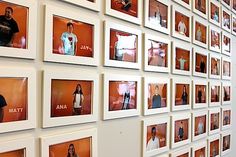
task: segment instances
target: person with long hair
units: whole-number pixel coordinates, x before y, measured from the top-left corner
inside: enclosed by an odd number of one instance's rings
[[[77,152],[76,154],[74,144],[70,144],[68,150],[68,152],[67,157],[79,157],[79,155],[77,155]]]
[[[74,97],[73,102],[73,115],[81,115],[82,109],[82,104],[84,100],[84,96],[82,90],[82,88],[80,84],[77,84],[76,88],[73,94]]]
[[[186,86],[184,84],[183,88],[182,99],[182,104],[185,105],[187,104],[188,96],[188,94],[186,90]]]

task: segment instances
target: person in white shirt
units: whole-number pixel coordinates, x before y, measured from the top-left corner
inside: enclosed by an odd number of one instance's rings
[[[184,22],[184,18],[185,17],[181,16],[181,20],[178,25],[178,32],[183,35],[186,35],[187,30],[186,26]]]
[[[159,139],[156,135],[156,130],[157,132],[156,127],[152,127],[151,133],[152,131],[152,136],[148,142],[147,145],[146,150],[149,151],[154,149],[158,149],[159,147]]]
[[[198,124],[197,133],[199,135],[204,133],[204,125],[201,117]]]
[[[81,115],[82,111],[82,104],[84,100],[84,96],[82,90],[82,88],[80,84],[77,84],[76,88],[73,94],[74,98],[73,101],[73,115]]]
[[[180,66],[180,70],[184,70],[184,68],[185,62],[186,62],[188,61],[184,59],[182,55],[181,58],[178,59]]]
[[[202,36],[201,27],[199,25],[197,31],[196,35],[196,39],[201,42],[202,40]]]

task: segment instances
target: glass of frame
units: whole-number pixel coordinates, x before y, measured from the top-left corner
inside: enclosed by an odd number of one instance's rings
[[[51,69],[52,70],[48,70],[44,71],[44,89],[43,124],[43,128],[64,125],[92,122],[97,120],[98,106],[97,104],[98,100],[98,96],[96,91],[98,90],[98,76],[93,74],[89,73],[80,72],[76,73],[72,71],[64,70],[67,71],[62,73]]]
[[[207,19],[208,8],[208,4],[207,2],[209,1],[205,0],[193,0],[193,12],[203,17],[203,18]]]
[[[170,16],[170,4],[169,0],[145,0],[145,26],[152,29],[168,34],[170,34],[170,25],[171,21]]]
[[[224,31],[222,31],[222,54],[224,54],[228,56],[231,56],[232,45],[231,34],[227,33]]]
[[[175,5],[176,6],[172,6],[172,36],[173,36],[179,39],[189,42],[191,42],[191,27],[191,15],[190,11],[183,8],[179,6]]]
[[[0,133],[7,132],[29,129],[35,128],[36,124],[35,123],[35,112],[36,114],[35,108],[36,104],[35,100],[36,96],[36,83],[35,85],[36,75],[34,69],[28,68],[15,69],[11,68],[1,68],[0,81],[1,86],[0,91]]]
[[[229,80],[231,79],[232,72],[232,68],[231,59],[229,57],[225,58],[227,57],[222,57],[222,69],[221,67],[222,71],[222,79]]]
[[[31,157],[35,156],[35,144],[34,139],[29,137],[30,138],[20,139],[15,139],[10,141],[4,142],[3,141],[0,145],[0,156],[5,157]]]
[[[222,15],[221,13],[222,17],[221,19],[222,19],[221,25],[222,23],[222,28],[227,31],[230,32],[231,32],[231,12],[226,9],[223,7],[222,7],[221,11],[222,9]]]
[[[210,53],[209,59],[210,61],[209,78],[220,79],[221,77],[221,60],[220,56],[214,53]]]
[[[209,121],[208,123],[209,125],[208,129],[209,127],[209,135],[215,134],[220,132],[220,120],[221,118],[220,113],[220,109],[219,107],[217,108],[210,108],[209,111],[209,116],[208,114],[209,118],[208,117]]]
[[[186,110],[191,108],[191,89],[191,79],[186,78],[182,77],[177,77],[172,79],[172,98],[172,111],[182,110]]]
[[[96,11],[100,11],[100,0],[79,0],[81,1],[75,0],[62,0],[62,1],[77,5],[78,5],[82,7],[83,7]]]
[[[222,120],[221,118],[222,122],[222,125],[221,130],[224,130],[230,128],[232,124],[232,111],[231,106],[224,106],[221,108],[221,112]]]
[[[105,13],[109,15],[113,16],[120,19],[135,23],[140,25],[142,21],[142,1],[138,0],[106,0],[105,3],[106,4]]]
[[[187,75],[191,75],[192,63],[192,47],[188,44],[180,42],[173,42],[173,54],[172,61],[173,65],[172,68],[172,72],[175,74]]]
[[[99,47],[98,40],[99,20],[89,17],[82,13],[78,14],[72,11],[66,11],[62,9],[58,9],[57,7],[47,5],[45,11],[46,11],[45,20],[45,34],[44,38],[45,43],[44,52],[45,52],[44,56],[44,60],[47,61],[63,63],[80,64],[91,65],[96,66],[98,63],[98,55]]]
[[[220,28],[221,24],[221,15],[220,15],[221,13],[220,2],[219,2],[215,0],[209,0],[209,10],[210,8],[209,12],[208,16],[209,16],[208,18],[211,23],[217,25],[215,26],[219,26]]]
[[[183,6],[189,10],[191,10],[191,8],[192,0],[174,0],[175,2]]]
[[[209,104],[210,108],[212,106],[220,106],[221,102],[221,82],[213,80],[210,80],[209,83]]]
[[[177,150],[171,153],[171,157],[190,157],[191,155],[191,148],[187,146],[184,146],[186,147]]]
[[[4,0],[0,2],[0,15],[1,13],[0,22],[0,56],[13,57],[21,58],[34,59],[36,55],[36,18],[35,18],[37,10],[36,7],[36,1],[26,2],[23,0]]]
[[[171,148],[174,148],[182,146],[187,144],[191,142],[191,117],[190,113],[180,113],[172,115],[172,125],[171,123],[172,129],[171,127],[172,131],[171,136],[172,137],[171,142]]]
[[[194,111],[192,114],[192,123],[193,127],[192,136],[192,141],[195,141],[206,137],[207,136],[208,126],[208,114],[207,110],[197,110],[199,111]]]
[[[149,34],[145,34],[145,67],[145,71],[149,71],[166,72],[170,72],[170,63],[171,53],[170,55],[171,47],[171,42],[167,39],[156,36],[151,35]]]
[[[218,28],[214,26],[210,25],[209,28],[209,50],[215,51],[216,52],[221,53],[221,30]]]
[[[231,103],[232,98],[232,94],[231,83],[229,82],[222,82],[222,91],[221,89],[222,93],[221,95],[222,97],[222,105],[232,104]]]
[[[194,47],[193,50],[193,65],[194,69],[192,69],[193,71],[193,75],[196,76],[203,77],[207,77],[208,75],[208,54],[206,50],[199,47]]]
[[[198,46],[200,46],[206,48],[208,47],[208,25],[206,25],[207,22],[201,18],[197,16],[193,16],[193,43],[197,45]]]
[[[56,135],[45,137],[41,137],[41,152],[42,156],[46,157],[57,156],[67,156],[67,154],[71,154],[72,153],[77,155],[75,156],[86,156],[97,157],[97,129],[93,128],[91,129],[87,129],[75,132],[68,133],[64,133],[60,135]]]
[[[214,135],[213,135],[209,137],[208,138],[208,156],[211,157],[219,157],[220,155],[220,135],[218,134]]]
[[[236,17],[233,13],[232,16],[232,21],[231,19],[232,23],[232,29],[231,33],[236,36]],[[235,1],[236,1],[236,0],[235,0]]]
[[[127,68],[140,69],[141,67],[141,31],[137,29],[132,28],[114,23],[105,21],[105,40],[104,44],[105,49],[104,64],[106,66],[120,67]]]
[[[199,142],[193,145],[192,148],[192,157],[206,157],[207,155],[207,142],[205,141],[199,141]]]
[[[148,115],[153,114],[168,112],[170,111],[170,80],[165,78],[148,77],[144,79],[144,87],[145,91],[144,96],[144,115]]]
[[[169,135],[170,127],[169,122],[170,124],[170,118],[168,117],[158,117],[160,118],[156,118],[148,119],[143,121],[143,156],[146,157],[156,155],[165,152],[169,150]]]
[[[221,2],[223,5],[229,9],[231,9],[231,2],[232,4],[231,0],[221,0]]]
[[[121,75],[111,74],[104,74],[104,106],[103,111],[104,109],[104,113],[103,120],[110,119],[128,117],[134,116],[138,116],[140,113],[140,83],[140,77],[136,76]]]
[[[221,133],[221,156],[223,156],[229,153],[230,152],[232,147],[231,148],[232,140],[232,134],[230,130],[226,131],[225,131]]]
[[[193,109],[200,108],[208,107],[208,88],[207,84],[208,84],[206,80],[202,79],[198,79],[193,81]]]

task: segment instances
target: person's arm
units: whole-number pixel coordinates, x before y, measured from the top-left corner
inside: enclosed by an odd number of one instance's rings
[[[81,105],[83,103],[84,99],[84,95],[82,93],[81,95]]]
[[[178,28],[178,33],[180,30],[180,23],[179,21]]]
[[[185,23],[183,24],[184,26],[184,34],[186,34],[187,30]]]

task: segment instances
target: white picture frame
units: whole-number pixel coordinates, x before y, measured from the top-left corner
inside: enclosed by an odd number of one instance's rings
[[[209,50],[216,52],[221,53],[221,47],[222,49],[221,44],[222,41],[221,36],[221,32],[220,28],[216,27],[212,25],[209,25],[209,45],[208,43],[209,47]],[[219,37],[219,41],[220,39],[218,47],[216,46],[218,45],[214,46],[211,45],[213,41],[212,41],[211,37],[212,35],[212,31],[214,31]]]
[[[96,157],[98,156],[97,139],[97,129],[95,128],[89,128],[91,129],[86,129],[75,131],[77,132],[72,132],[53,135],[49,136],[50,135],[45,136],[45,135],[40,138],[41,146],[41,155],[45,157],[49,157],[49,147],[53,145],[60,144],[68,142],[82,139],[87,138],[91,138],[90,143],[91,143],[90,147],[91,147],[90,151],[91,155],[91,157]]]
[[[35,69],[31,68],[26,68],[24,67],[20,68],[16,68],[2,67],[1,71],[0,78],[27,78],[27,94],[27,109],[26,113],[27,117],[26,120],[14,121],[4,123],[4,122],[0,124],[0,133],[16,131],[30,129],[36,128],[36,83],[36,74]]]
[[[231,118],[233,118],[232,115],[232,107],[229,105],[225,106],[222,106],[221,109],[221,125],[222,123],[221,128],[222,131],[227,129],[231,128],[233,119]],[[225,121],[224,112],[228,112],[226,111],[230,111],[230,114],[228,118],[229,120],[229,124],[227,124],[227,121],[225,125],[224,126]]]
[[[170,28],[171,24],[170,26],[171,17],[170,12],[171,14],[170,9],[171,11],[170,1],[168,0],[156,0],[157,3],[161,3],[167,7],[167,26],[166,26],[167,28],[160,26],[162,25],[157,25],[154,23],[150,21],[149,12],[150,0],[145,0],[145,19],[144,23],[145,27],[151,28],[152,29],[166,34],[170,34]]]
[[[231,3],[232,4],[231,0],[230,1],[229,0],[230,4],[228,4],[223,0],[221,0],[221,4],[223,4],[223,6],[230,10],[231,10],[231,5],[232,7]]]
[[[197,9],[196,8],[196,0],[193,0],[193,8],[192,9],[194,13],[206,19],[207,19],[208,11],[208,0],[205,0],[205,7],[206,11],[205,9],[206,13],[205,14],[199,10]]]
[[[176,150],[171,153],[171,157],[178,157],[182,155],[184,155],[188,153],[189,154],[185,157],[191,157],[191,148],[188,146],[183,147],[185,148],[181,148]]]
[[[176,77],[172,78],[172,111],[186,110],[190,110],[191,108],[192,96],[191,92],[192,90],[192,86],[191,79],[182,77]],[[181,105],[177,106],[175,100],[176,102],[176,85],[179,85],[177,84],[182,84],[187,85],[185,84],[189,85],[189,93],[188,91],[189,95],[188,93],[189,100],[189,103],[185,105]]]
[[[231,152],[232,146],[232,141],[233,143],[232,138],[233,140],[232,135],[232,131],[231,130],[228,130],[221,132],[221,156],[225,156],[227,154]],[[224,139],[223,141],[224,137],[227,137],[225,136],[229,136],[229,140],[230,140],[229,144],[229,148],[225,150],[224,149]]]
[[[232,76],[232,62],[230,57],[225,57],[223,55],[221,61],[223,62],[221,63],[222,67],[221,69],[222,79],[227,80],[231,80]],[[224,62],[228,62],[230,66],[229,69],[229,74],[224,72]]]
[[[174,0],[175,2],[181,5],[189,10],[191,10],[192,2],[192,0],[189,0],[189,4],[186,3],[182,0]]]
[[[236,9],[235,12],[235,14],[233,14],[232,14],[231,18],[232,16],[231,23],[232,21],[231,25],[232,27],[231,32],[235,37],[236,35],[236,14],[235,16],[236,12]]]
[[[231,34],[228,33],[224,31],[222,31],[222,54],[229,56],[233,55],[232,54],[232,41]],[[224,42],[224,36],[230,40],[228,44],[229,44],[229,46],[225,45]]]
[[[170,79],[163,78],[149,77],[145,77],[144,80],[144,115],[149,115],[161,113],[165,113],[170,111],[170,103],[171,105],[170,98],[170,92],[171,94],[170,87]],[[151,100],[151,96],[149,92],[149,84],[156,84],[154,85],[161,84],[166,84],[167,87],[166,92],[167,90],[166,97],[166,107],[156,108],[150,108],[149,110],[148,100],[149,96]]]
[[[222,99],[222,105],[226,105],[231,104],[233,94],[232,93],[232,87],[231,82],[223,81],[222,83],[222,87],[221,92],[222,92],[221,97],[222,95],[221,101]],[[229,99],[224,100],[225,94],[227,94],[223,92],[225,92],[224,89],[225,87],[229,87],[230,88],[229,91],[230,92],[229,95],[230,99],[228,100]]]
[[[23,0],[6,0],[2,1],[5,2],[10,3],[15,5],[19,5],[23,7],[27,7],[28,9],[28,17],[26,33],[27,39],[27,46],[25,49],[21,48],[16,48],[0,46],[0,56],[17,58],[34,59],[36,58],[36,30],[37,24],[36,20],[37,21],[35,17],[37,16],[37,2],[34,0],[27,2]],[[27,17],[22,17],[25,18]],[[0,3],[2,3],[1,1]],[[16,12],[15,14],[17,14]],[[14,14],[13,15],[14,17]]]
[[[222,69],[221,65],[222,67],[221,63],[221,59],[220,55],[214,53],[210,53],[209,56],[209,78],[216,79],[220,79],[221,77],[221,67]],[[218,64],[214,66],[216,67],[212,67],[212,59],[216,61],[217,63]],[[215,72],[217,74],[214,74]],[[219,65],[218,63],[219,61]],[[213,71],[214,73],[212,73]]]
[[[86,65],[97,66],[99,61],[99,36],[100,24],[98,19],[96,19],[89,17],[86,13],[80,12],[82,13],[78,14],[72,11],[66,10],[61,9],[63,8],[58,8],[51,5],[46,5],[45,8],[45,24],[44,45],[44,61],[61,63],[78,64]],[[68,19],[74,20],[88,24],[93,25],[94,29],[93,30],[93,57],[85,57],[81,56],[65,55],[57,54],[53,53],[53,19],[56,15],[57,16]]]
[[[211,155],[211,143],[217,141],[219,142],[218,145],[219,143],[218,148],[219,148],[218,151],[218,155],[214,156],[216,157],[220,157],[220,149],[221,151],[220,147],[221,143],[220,142],[220,134],[214,134],[216,135],[209,136],[208,139],[208,156],[210,157]]]
[[[204,155],[202,156],[207,156],[207,141],[204,140],[200,141],[196,143],[192,146],[192,157],[198,157],[196,156],[195,156],[195,152],[205,148],[205,151],[203,153]]]
[[[192,113],[192,141],[196,141],[204,138],[208,135],[208,112],[205,108],[204,110],[200,110],[194,111]],[[201,133],[197,135],[195,135],[196,132],[195,131],[196,127],[195,129],[196,125],[195,127],[196,123],[196,118],[201,117],[202,117],[205,116],[205,126],[203,126],[203,132],[204,133]],[[199,127],[199,128],[198,129],[202,129],[202,128],[200,128],[202,126],[200,125],[196,126]],[[205,129],[205,133],[204,131]]]
[[[148,157],[156,155],[160,156],[157,154],[163,153],[169,150],[169,146],[170,134],[169,135],[170,129],[170,117],[164,116],[165,117],[154,118],[144,119],[143,122],[143,157]],[[160,147],[160,141],[162,141],[162,139],[158,138],[159,140],[159,148],[155,149],[147,150],[148,145],[147,142],[148,141],[147,136],[148,132],[147,127],[150,126],[159,125],[161,124],[166,124],[166,146]],[[155,128],[157,129],[156,126]],[[158,133],[158,130],[157,131]]]
[[[208,59],[209,61],[208,57],[208,53],[207,50],[196,46],[193,49],[193,70],[192,68],[193,72],[193,76],[196,76],[206,78],[208,77],[208,65],[209,67],[208,62],[209,64]],[[202,59],[206,58],[205,67],[203,71],[207,71],[204,73],[205,72],[201,72],[201,61],[199,65],[196,64],[198,64],[197,62],[197,58],[199,54],[201,57],[205,57]],[[197,69],[195,68],[199,68],[200,70],[199,72],[195,70]]]
[[[75,71],[65,70],[63,73],[54,69],[48,69],[44,71],[43,88],[44,93],[43,98],[43,128],[59,126],[75,124],[91,122],[97,121],[98,117],[98,107],[99,105],[97,104],[98,100],[98,95],[96,91],[98,91],[98,87],[99,77],[90,72],[83,72],[81,71],[77,73]],[[92,86],[91,93],[91,114],[80,115],[62,116],[55,116],[55,117],[51,115],[52,109],[52,80],[71,81],[91,81]],[[73,94],[72,93],[71,95],[71,100],[73,96]],[[69,91],[73,93],[75,91]],[[65,104],[66,106],[69,104]],[[68,108],[70,107],[65,107]]]
[[[168,39],[153,35],[149,34],[145,34],[144,36],[145,40],[144,49],[144,62],[145,62],[144,66],[144,70],[147,71],[160,72],[169,73],[171,68],[170,69],[171,65],[171,43],[169,39],[168,41]],[[159,66],[149,65],[149,42],[150,40],[155,42],[164,43],[162,44],[167,44],[167,62],[166,67],[162,66]]]
[[[216,0],[210,0],[208,1],[209,3],[208,7],[209,5],[209,11],[208,16],[209,22],[210,22],[215,25],[219,27],[221,27],[221,11],[220,2]],[[218,20],[217,21],[213,19],[212,19],[211,15],[211,11],[212,7],[211,9],[211,4],[217,7],[218,9],[219,7],[218,17],[216,15],[216,20],[218,18]],[[220,22],[217,22],[218,21]]]
[[[137,17],[135,17],[133,16],[119,11],[111,8],[112,5],[111,0],[105,0],[105,14],[121,19],[126,21],[134,23],[138,25],[141,25],[142,21],[142,8],[143,0],[137,0],[137,8],[138,14],[137,12]]]
[[[141,67],[141,31],[135,28],[111,22],[107,21],[104,22],[105,30],[105,39],[104,46],[105,48],[104,63],[105,66],[120,67],[125,68],[136,69],[140,69]],[[136,47],[137,51],[136,52],[136,62],[132,62],[115,60],[111,60],[110,57],[110,30],[112,29],[118,31],[129,33],[136,36],[137,37],[136,44],[137,44]]]
[[[87,0],[79,0],[81,1],[73,0],[62,0],[62,1],[77,5],[85,8],[93,10],[99,12],[100,10],[100,0],[95,0],[95,2],[91,2]]]
[[[195,109],[200,108],[204,108],[208,107],[208,82],[204,79],[200,79],[194,80],[193,78],[193,104],[192,108]],[[200,93],[196,93],[196,85],[197,86],[201,85],[199,86],[205,86],[205,94],[206,99],[205,102],[202,103],[196,102],[196,99],[198,99],[200,98],[202,102],[202,98],[201,97],[205,95],[202,92],[201,93],[201,95],[199,95],[199,98],[197,95],[198,98],[195,97],[197,96],[195,95]]]
[[[136,116],[140,115],[141,97],[141,78],[137,76],[129,75],[123,75],[111,74],[105,73],[104,76],[104,87],[103,104],[104,102],[103,109],[103,119],[105,120],[118,118],[122,118]],[[113,111],[109,111],[109,85],[110,81],[129,81],[136,82],[136,104],[136,109],[124,109]]]
[[[208,117],[209,123],[208,121],[209,126],[208,129],[209,127],[208,135],[211,135],[216,134],[220,132],[221,120],[221,115],[220,108],[218,107],[214,107],[216,108],[212,108],[208,109],[209,115],[208,113],[209,119]],[[213,127],[211,131],[211,125],[212,124],[211,121],[211,116],[214,116],[216,114],[219,114],[218,120],[216,121],[218,124],[219,125],[218,128],[214,129]],[[212,115],[213,113],[214,115]]]
[[[214,80],[210,80],[209,83],[209,107],[216,107],[221,105],[221,92],[222,94],[221,89],[222,89],[221,86],[221,82]],[[219,89],[218,97],[219,101],[213,102],[211,101],[212,97],[211,90],[213,85],[214,88],[217,86]]]
[[[221,13],[222,19],[221,17],[222,20],[221,25],[222,29],[230,33],[231,31],[231,16],[231,12],[222,6],[221,12],[223,13]],[[227,22],[229,22],[229,26],[230,28],[229,28],[226,26],[224,26],[224,12],[229,15],[229,19],[230,21]],[[223,2],[223,1],[224,0],[220,1]]]

